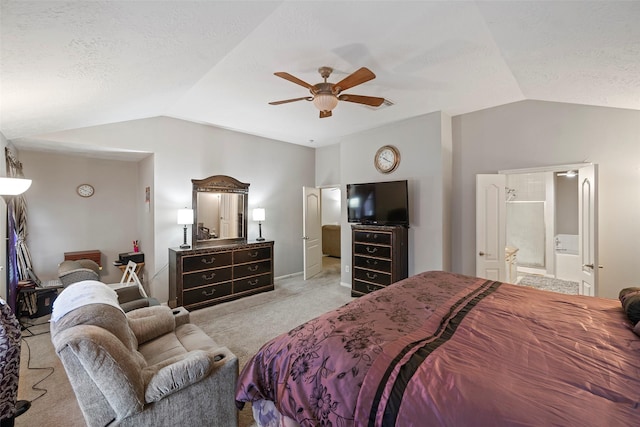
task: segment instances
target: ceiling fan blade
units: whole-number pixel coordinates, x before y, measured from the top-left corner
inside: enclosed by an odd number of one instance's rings
[[[305,97],[290,99],[278,101],[269,102],[270,105],[277,105],[303,100],[311,101],[314,99],[313,98],[309,96],[310,97]]]
[[[332,116],[332,112],[330,111],[320,111],[319,118],[323,118],[330,117]]]
[[[276,72],[273,74],[284,79],[302,86],[312,91],[313,87],[314,86],[310,84],[305,82],[290,74],[285,72]]]
[[[337,97],[341,101],[353,102],[356,103],[363,104],[375,107],[378,107],[383,104],[385,100],[384,98],[367,96],[355,95],[348,94],[344,94]]]
[[[333,86],[337,93],[368,81],[373,79],[376,77],[374,73],[367,68],[366,67],[362,67]]]

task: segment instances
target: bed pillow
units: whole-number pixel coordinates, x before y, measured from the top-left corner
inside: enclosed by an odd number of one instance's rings
[[[627,316],[631,321],[634,326],[640,322],[640,287],[628,287],[630,288],[625,288],[620,291],[619,296],[623,308]]]

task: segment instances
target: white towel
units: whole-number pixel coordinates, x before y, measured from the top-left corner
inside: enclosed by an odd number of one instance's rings
[[[75,309],[88,304],[107,304],[115,307],[124,312],[118,303],[118,298],[117,293],[102,282],[91,280],[87,280],[71,284],[65,288],[54,301],[51,321],[54,322],[60,319],[65,315]]]

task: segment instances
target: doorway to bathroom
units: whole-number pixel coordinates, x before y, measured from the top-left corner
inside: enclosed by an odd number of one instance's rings
[[[501,171],[496,175],[477,175],[476,263],[478,276],[568,293],[595,295],[597,279],[597,230],[596,165],[578,164],[530,169]]]
[[[579,239],[579,190],[577,170],[565,170],[528,173],[506,174],[506,247],[517,248],[517,265],[515,279],[516,283],[578,295],[581,269],[578,247]]]

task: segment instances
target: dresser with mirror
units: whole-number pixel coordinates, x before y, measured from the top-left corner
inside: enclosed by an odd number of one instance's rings
[[[192,229],[192,248],[169,248],[169,305],[173,307],[184,306],[188,311],[236,299],[257,293],[274,289],[273,241],[248,241],[247,236],[247,227],[249,184],[224,175],[217,175],[202,179],[192,179],[194,222]]]

